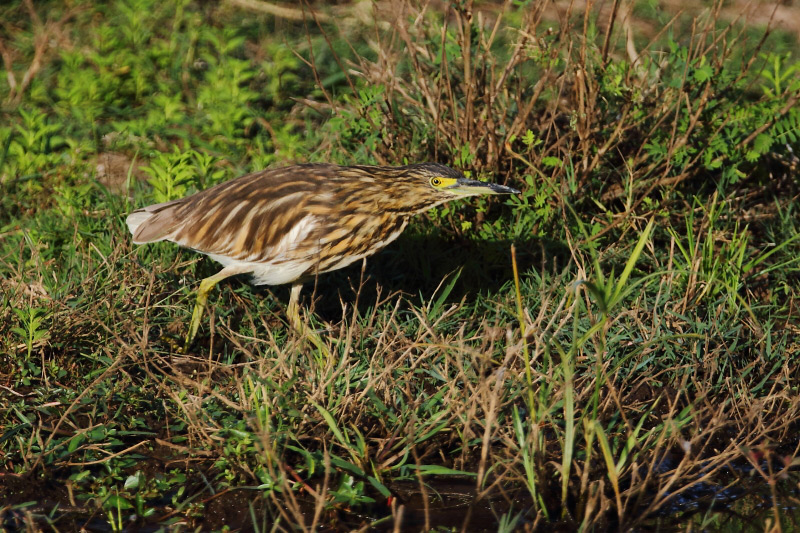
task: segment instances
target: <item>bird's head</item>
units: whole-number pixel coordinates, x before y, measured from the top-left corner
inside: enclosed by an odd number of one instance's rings
[[[405,167],[411,175],[417,176],[432,190],[440,194],[455,197],[504,194],[517,194],[521,191],[503,185],[475,180],[466,178],[461,172],[444,165],[436,163],[424,163]]]
[[[466,178],[461,172],[444,165],[436,163],[423,163],[399,167],[395,167],[392,172],[387,175],[388,182],[398,194],[394,195],[397,200],[413,203],[413,211],[420,212],[445,202],[463,197],[486,195],[509,194],[517,194],[521,191],[503,185],[475,180]]]

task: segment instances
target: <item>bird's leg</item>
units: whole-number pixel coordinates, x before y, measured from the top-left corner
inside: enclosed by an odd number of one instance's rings
[[[206,307],[209,292],[221,281],[231,276],[249,271],[239,266],[232,265],[224,268],[216,274],[202,280],[197,290],[197,298],[193,311],[190,325],[182,352],[187,353],[197,332]]]
[[[318,334],[309,328],[306,328],[301,318],[299,311],[299,297],[302,287],[302,283],[295,283],[291,289],[290,297],[287,309],[287,315],[291,326],[301,335],[305,335],[317,349],[327,357],[329,354],[327,347],[323,344],[322,340]]]
[[[292,285],[287,311],[287,315],[291,326],[299,333],[303,333],[303,324],[299,312],[299,296],[302,289],[302,283],[296,283]]]

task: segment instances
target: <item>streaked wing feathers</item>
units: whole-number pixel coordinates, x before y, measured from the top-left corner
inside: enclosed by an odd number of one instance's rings
[[[239,260],[262,261],[268,259],[272,249],[308,214],[308,202],[327,204],[330,196],[318,191],[321,182],[325,182],[324,174],[333,171],[326,164],[272,169],[250,174],[175,201],[149,206],[132,212],[126,220],[137,244],[162,240],[168,240],[204,253],[223,255]]]

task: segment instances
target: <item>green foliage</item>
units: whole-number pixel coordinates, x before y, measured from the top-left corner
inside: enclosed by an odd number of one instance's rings
[[[151,175],[148,181],[153,188],[153,198],[156,203],[166,202],[185,196],[190,186],[197,182],[195,165],[191,164],[195,158],[202,157],[203,168],[207,170],[205,156],[201,156],[193,151],[180,151],[176,145],[171,153],[157,153],[155,158],[151,162],[149,167],[142,167],[142,170]]]
[[[667,158],[677,172],[684,172],[699,163],[699,168],[720,173],[720,187],[724,189],[752,172],[753,164],[769,153],[774,142],[779,139],[796,141],[791,132],[797,130],[798,112],[795,107],[785,108],[786,98],[797,88],[781,87],[781,80],[785,80],[797,70],[797,65],[783,66],[788,58],[776,55],[762,56],[765,62],[769,62],[773,70],[764,69],[758,74],[772,82],[772,87],[762,86],[764,93],[760,99],[749,99],[744,96],[752,80],[742,76],[736,65],[723,63],[713,70],[706,62],[706,57],[702,56],[691,61],[687,57],[688,49],[671,41],[671,57],[678,59],[668,64],[676,70],[662,72],[674,80],[671,85],[682,92],[688,92],[690,101],[700,102],[699,110],[688,105],[678,107],[677,129],[673,131],[654,130],[645,148],[652,157]],[[689,61],[693,67],[689,81],[683,81],[681,61]],[[680,147],[670,150],[670,140],[677,137],[682,139]]]
[[[200,109],[204,110],[204,117],[209,133],[225,142],[230,139],[241,138],[246,130],[252,127],[254,119],[249,110],[249,104],[258,97],[258,93],[253,90],[246,89],[243,85],[255,75],[245,60],[229,59],[224,65],[211,65],[206,75],[206,83],[202,85],[198,93],[197,104]]]
[[[45,113],[39,110],[27,111],[20,107],[19,112],[20,122],[14,126],[1,128],[5,147],[2,169],[5,181],[12,177],[23,182],[23,186],[30,192],[41,186],[41,182],[32,178],[46,169],[63,162],[63,156],[58,150],[64,143],[64,138],[58,135],[62,128],[59,124],[51,123]]]
[[[726,210],[725,202],[719,203],[715,199],[709,206],[697,205],[696,209],[703,214],[700,230],[696,233],[695,209],[689,209],[685,219],[685,239],[672,228],[668,228],[669,233],[673,237],[680,252],[676,258],[677,267],[682,280],[690,293],[686,296],[698,302],[705,298],[715,299],[721,292],[729,305],[738,306],[736,297],[741,288],[745,272],[743,267],[748,249],[749,234],[746,227],[740,230],[737,222],[729,239],[720,242],[718,235],[722,230],[720,217]]]
[[[46,309],[32,307],[22,308],[13,308],[21,326],[11,327],[11,332],[17,335],[27,350],[24,357],[18,358],[18,380],[25,385],[30,385],[32,377],[40,377],[42,369],[32,356],[34,348],[48,339],[49,332],[44,323],[49,317]]]
[[[791,53],[782,54],[772,53],[769,54],[761,53],[760,58],[764,60],[765,65],[759,75],[768,83],[760,85],[764,94],[772,98],[778,98],[787,93],[795,93],[800,90],[800,62],[791,62]]]
[[[384,88],[380,85],[363,86],[359,91],[357,97],[346,95],[342,97],[344,107],[325,123],[325,132],[333,136],[339,142],[340,152],[336,162],[344,164],[359,162],[363,164],[375,164],[374,154],[384,138],[382,124],[384,123],[385,105],[383,101]]]

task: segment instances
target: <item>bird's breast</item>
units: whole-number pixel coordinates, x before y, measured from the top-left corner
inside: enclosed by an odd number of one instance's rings
[[[336,238],[328,240],[327,244],[320,249],[320,259],[316,269],[319,274],[343,268],[378,251],[396,239],[402,232],[408,224],[408,218],[395,216],[390,213],[385,213],[379,217],[364,218],[354,215],[351,220],[342,221],[342,225],[334,229],[331,233]]]

